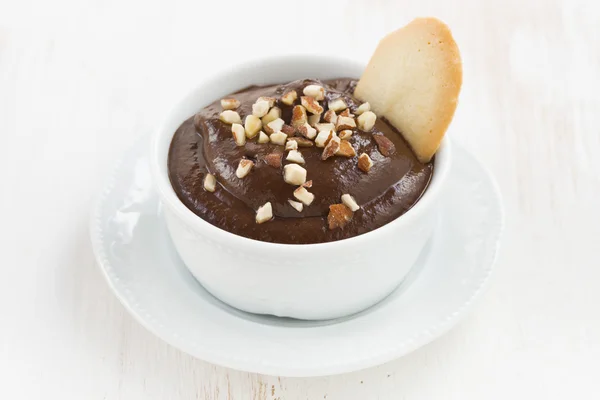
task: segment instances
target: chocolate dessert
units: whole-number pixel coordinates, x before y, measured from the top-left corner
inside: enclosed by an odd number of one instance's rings
[[[249,87],[210,104],[182,124],[175,133],[169,152],[168,167],[171,183],[180,200],[200,218],[226,231],[249,238],[269,242],[293,244],[323,243],[353,237],[376,229],[401,216],[417,202],[427,187],[433,172],[433,162],[421,162],[395,128],[371,111],[369,103],[363,103],[353,96],[357,81],[350,78],[322,81],[306,79],[277,85]]]

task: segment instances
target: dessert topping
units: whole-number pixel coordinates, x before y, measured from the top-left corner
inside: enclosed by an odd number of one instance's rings
[[[322,86],[318,85],[308,85],[303,89],[303,93],[305,96],[309,96],[314,98],[315,100],[319,101],[324,100],[325,94],[324,89]]]
[[[329,206],[329,213],[327,218],[329,229],[331,230],[339,228],[343,228],[352,218],[352,211],[346,205],[342,204],[334,204]]]
[[[335,111],[335,112],[345,110],[347,107],[347,105],[342,97],[329,101],[328,105],[329,109]]]
[[[284,166],[283,177],[285,182],[292,185],[302,185],[306,180],[307,171],[302,167],[296,164],[289,164]]]
[[[294,90],[290,90],[283,94],[280,100],[284,104],[288,105],[292,105],[297,99],[297,92]]]
[[[359,156],[358,161],[358,168],[363,171],[365,172],[369,172],[369,171],[373,165],[373,162],[367,153],[363,153]]]
[[[336,136],[332,136],[326,145],[323,151],[321,158],[322,160],[326,160],[331,157],[334,156],[339,149],[340,147],[340,139]]]
[[[373,137],[377,144],[379,152],[383,155],[387,157],[394,153],[395,151],[395,145],[388,138],[381,134],[374,134]]]
[[[232,110],[237,109],[240,105],[240,101],[234,98],[226,98],[220,100],[221,105],[224,110]]]
[[[331,109],[324,113],[323,120],[329,123],[335,124],[338,118],[335,112],[335,111]]]
[[[371,111],[366,111],[360,115],[357,119],[357,121],[359,129],[364,130],[362,131],[368,132],[372,130],[375,124],[376,120],[376,114]]]
[[[267,202],[257,210],[256,215],[256,223],[261,224],[270,220],[273,218],[272,210],[272,206],[270,202]]]
[[[347,117],[343,116],[340,114],[337,119],[336,126],[336,130],[339,131],[343,130],[352,129],[356,127],[356,125],[355,120],[351,117]]]
[[[273,97],[268,97],[262,96],[257,99],[257,102],[264,101],[268,102],[269,108],[271,108],[275,105],[276,99]]]
[[[241,124],[237,123],[233,123],[232,126],[232,134],[235,142],[237,146],[244,146],[246,142],[246,136],[244,127]]]
[[[341,156],[348,157],[352,157],[356,156],[356,152],[352,145],[351,145],[349,141],[345,140],[341,140],[340,143],[339,149],[337,150],[336,155]]]
[[[309,139],[314,139],[317,134],[317,130],[312,127],[307,123],[303,125],[298,127],[297,129],[300,134]]]
[[[239,163],[236,172],[236,176],[241,179],[248,175],[250,171],[254,165],[254,162],[250,160],[246,159],[242,159]]]
[[[272,167],[276,168],[280,168],[282,164],[282,153],[271,153],[263,157],[266,164]]]
[[[280,131],[279,131],[270,135],[270,141],[275,144],[280,145],[284,145],[286,142],[287,138],[288,138],[286,134]]]
[[[295,201],[290,199],[288,199],[288,202],[296,211],[301,212],[303,211],[303,204],[300,202]]]
[[[365,102],[358,107],[355,112],[356,115],[360,115],[367,111],[370,111],[370,104],[369,102]]]
[[[290,138],[289,137],[285,145],[285,150],[297,150],[298,148],[298,142],[294,140],[290,140]]]
[[[279,118],[276,119],[270,122],[265,126],[264,127],[265,132],[269,134],[270,134],[281,131],[282,128],[285,123],[283,119]]]
[[[308,122],[311,126],[315,127],[314,126],[319,123],[321,116],[321,114],[314,114],[316,115],[312,115],[308,116]]]
[[[353,212],[357,211],[360,207],[356,202],[354,198],[349,194],[345,194],[341,196],[342,203],[347,207]]]
[[[242,122],[240,117],[238,113],[234,111],[230,110],[226,110],[219,114],[219,119],[223,122],[227,124],[231,124],[236,123],[241,124]]]
[[[244,123],[246,137],[250,139],[255,137],[258,133],[262,127],[262,123],[260,118],[259,118],[254,115],[247,115],[245,121],[245,125]]]
[[[307,121],[307,115],[305,107],[301,105],[295,105],[292,111],[292,117],[291,122],[292,126],[296,128],[303,125],[308,122]]]
[[[268,112],[270,108],[269,102],[264,100],[257,100],[252,106],[252,114],[260,118],[266,115]]]
[[[342,130],[339,134],[340,139],[345,140],[349,139],[352,135],[353,134],[352,130]]]
[[[281,109],[278,107],[272,107],[266,115],[261,118],[263,126],[264,125],[266,125],[272,121],[277,119],[281,117]]]
[[[203,184],[205,189],[209,192],[214,192],[216,188],[216,180],[215,176],[209,173],[208,172],[205,176]]]
[[[295,162],[296,163],[303,164],[306,162],[305,161],[302,155],[299,151],[295,150],[290,150],[286,158],[287,161]]]
[[[301,96],[301,103],[307,111],[313,114],[320,114],[324,111],[322,106],[315,99],[315,98],[308,96]]]
[[[314,194],[310,193],[304,186],[301,186],[294,190],[293,194],[295,198],[303,203],[304,205],[309,206],[313,201],[315,197]]]
[[[336,133],[330,130],[325,130],[319,132],[315,139],[315,145],[320,148],[324,148],[335,134]]]
[[[260,131],[258,141],[258,143],[264,144],[269,142],[269,136],[262,131]]]
[[[288,142],[293,141],[297,143],[298,147],[313,147],[314,145],[314,143],[312,141],[305,138],[299,137],[291,137],[293,138],[288,138]],[[315,133],[316,135],[316,130]]]

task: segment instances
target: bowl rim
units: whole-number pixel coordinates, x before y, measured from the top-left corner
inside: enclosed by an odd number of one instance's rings
[[[446,133],[434,158],[434,170],[430,183],[418,201],[407,211],[399,217],[380,227],[368,232],[348,238],[331,242],[307,244],[285,244],[262,241],[241,236],[218,227],[204,220],[193,212],[180,200],[172,186],[168,174],[167,159],[163,159],[163,155],[168,153],[168,148],[175,132],[170,129],[174,115],[192,101],[195,94],[213,82],[226,80],[230,76],[241,73],[251,67],[259,67],[276,68],[282,64],[300,63],[317,60],[331,65],[352,64],[358,69],[364,69],[365,64],[356,60],[333,56],[313,55],[290,55],[265,57],[229,66],[227,70],[208,77],[197,84],[175,103],[162,119],[151,141],[151,167],[154,185],[158,192],[163,204],[178,216],[185,224],[219,242],[225,242],[230,246],[245,249],[250,246],[259,251],[282,252],[306,251],[306,249],[328,251],[342,247],[355,246],[376,241],[384,235],[392,235],[394,230],[413,223],[427,212],[432,212],[433,206],[442,192],[451,164],[451,143]],[[244,86],[249,86],[255,82],[247,82]],[[165,140],[166,135],[170,140]],[[198,105],[199,108],[206,105]]]

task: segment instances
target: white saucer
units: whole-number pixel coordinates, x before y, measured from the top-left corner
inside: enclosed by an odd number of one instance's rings
[[[165,341],[187,353],[216,364],[236,369],[272,375],[291,376],[317,376],[349,372],[377,365],[407,354],[446,332],[464,315],[484,289],[489,278],[496,258],[503,221],[503,214],[499,192],[492,178],[472,156],[454,143],[454,163],[448,182],[448,193],[435,234],[408,277],[393,294],[377,305],[356,315],[338,320],[313,322],[250,314],[231,308],[210,295],[189,273],[175,252],[165,227],[158,199],[152,188],[146,142],[140,142],[125,155],[100,198],[92,217],[91,234],[94,250],[101,268],[110,286],[123,304],[142,325]]]

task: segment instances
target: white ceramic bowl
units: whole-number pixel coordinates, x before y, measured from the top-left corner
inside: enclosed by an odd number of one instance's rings
[[[213,101],[249,85],[278,83],[304,78],[360,77],[365,65],[350,60],[319,56],[288,56],[261,60],[233,67],[215,77],[211,77],[196,87],[174,107],[156,133],[152,147],[152,167],[156,186],[163,204],[167,226],[178,253],[195,278],[212,294],[229,305],[248,312],[305,319],[329,319],[350,315],[373,305],[391,293],[405,277],[433,232],[446,178],[450,165],[450,147],[446,138],[436,156],[433,176],[430,185],[416,205],[401,217],[382,227],[363,235],[331,243],[300,245],[276,244],[247,239],[216,227],[198,217],[179,200],[169,181],[167,165],[168,151],[173,134],[182,122]],[[210,246],[199,246],[202,242]]]

